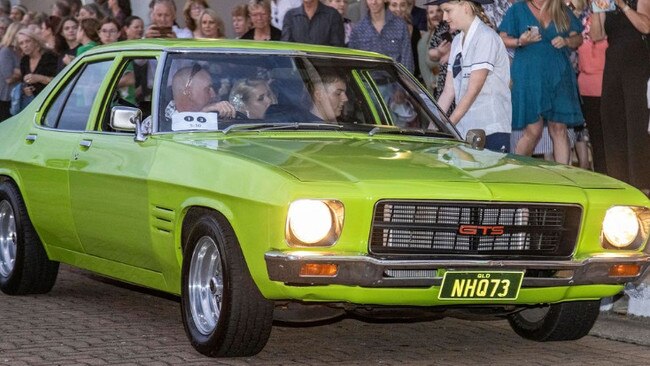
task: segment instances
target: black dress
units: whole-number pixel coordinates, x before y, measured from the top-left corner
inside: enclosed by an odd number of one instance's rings
[[[28,74],[38,74],[50,77],[54,77],[57,73],[58,65],[58,59],[56,55],[49,51],[45,51],[42,55],[34,70],[30,70],[30,63],[29,56],[26,55],[22,57],[20,64],[20,69],[22,77]],[[44,89],[46,85],[41,83],[30,84],[34,87],[33,95],[36,96]]]
[[[280,29],[270,26],[271,29],[270,34],[270,40],[275,41],[280,41],[282,33]],[[255,30],[255,28],[251,28],[248,32],[241,36],[240,39],[245,39],[254,40]]]
[[[603,78],[603,89],[601,103],[602,125],[606,167],[608,175],[627,182],[641,189],[650,189],[650,136],[647,132],[649,116],[646,97],[647,83],[650,77],[650,51],[646,42],[642,35],[631,23],[627,16],[618,8],[616,11],[607,13],[604,26],[608,39],[609,46],[607,50]],[[637,0],[627,0],[632,10],[637,8]]]

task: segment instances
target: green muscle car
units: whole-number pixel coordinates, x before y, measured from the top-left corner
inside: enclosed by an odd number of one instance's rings
[[[309,322],[347,315],[370,317],[488,316],[506,318],[520,336],[539,341],[575,340],[587,334],[598,316],[600,299],[620,293],[625,283],[640,281],[647,273],[649,260],[650,202],[643,193],[615,179],[573,167],[482,149],[484,133],[476,129],[461,137],[422,86],[402,67],[383,55],[345,49],[267,42],[212,40],[179,41],[147,40],[94,48],[68,66],[23,112],[0,124],[0,289],[10,295],[47,293],[55,284],[59,263],[80,267],[108,277],[181,296],[182,321],[191,344],[202,354],[213,356],[249,356],[260,352],[269,337],[273,320]]]

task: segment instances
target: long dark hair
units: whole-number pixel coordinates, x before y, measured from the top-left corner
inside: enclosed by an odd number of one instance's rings
[[[62,19],[59,24],[56,30],[55,37],[55,45],[54,50],[57,54],[62,55],[68,50],[68,45],[65,39],[62,34],[65,22],[72,21],[79,27],[79,22],[75,17],[71,16],[67,16]]]
[[[131,15],[131,16],[126,17],[124,21],[123,27],[130,27],[134,20],[141,20],[142,22],[142,18],[139,18],[141,17],[135,15]]]
[[[126,17],[128,17],[132,15],[131,2],[130,0],[117,0],[117,4],[125,16]]]

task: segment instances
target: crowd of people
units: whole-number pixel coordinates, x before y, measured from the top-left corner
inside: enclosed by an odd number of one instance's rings
[[[647,87],[650,76],[650,0],[615,0],[615,11],[600,12],[587,0],[434,0],[421,8],[414,5],[414,0],[359,0],[367,13],[359,14],[359,1],[337,0],[242,0],[229,14],[235,39],[271,40],[337,46],[379,52],[402,64],[423,82],[461,133],[475,127],[487,130],[487,148],[526,155],[545,154],[558,162],[569,164],[574,146],[582,167],[588,168],[591,160],[595,170],[623,180],[643,189],[650,189],[650,146]],[[79,55],[97,45],[142,38],[226,38],[224,15],[212,9],[206,0],[185,0],[182,10],[184,28],[176,22],[177,6],[175,0],[151,0],[149,20],[132,15],[131,0],[97,0],[83,4],[80,0],[59,0],[54,3],[49,14],[32,12],[22,5],[10,5],[8,0],[0,0],[0,122],[24,106],[48,84],[57,73]],[[586,141],[591,141],[591,159],[586,149]],[[358,6],[348,9],[350,3]]]

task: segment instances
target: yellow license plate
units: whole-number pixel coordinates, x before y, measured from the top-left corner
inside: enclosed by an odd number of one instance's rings
[[[438,298],[444,300],[467,299],[476,300],[492,299],[497,300],[513,300],[517,298],[521,285],[523,277],[523,272],[519,271],[448,271],[444,275]]]

